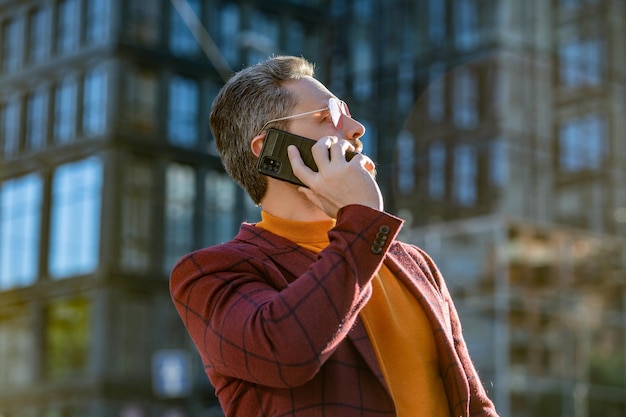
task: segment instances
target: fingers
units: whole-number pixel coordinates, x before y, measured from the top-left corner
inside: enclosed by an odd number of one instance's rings
[[[290,162],[294,175],[302,181],[303,183],[308,185],[312,179],[314,173],[304,162],[301,156],[298,148],[294,145],[288,145],[287,151]]]
[[[341,140],[334,143],[330,148],[330,159],[333,160],[346,161],[346,155],[345,157],[347,151],[355,151],[355,147],[351,143],[346,140]]]
[[[346,161],[346,151],[356,149],[349,141],[339,140],[335,137],[323,137],[310,149],[318,167],[318,173],[306,166],[300,155],[299,150],[294,146],[289,146],[287,150],[294,174],[309,188],[301,187],[297,190],[303,194],[314,204],[331,217],[335,217],[340,208],[350,204],[359,204],[371,207],[379,210],[383,210],[382,194],[375,180],[375,166],[371,159],[365,155],[358,154],[350,161]]]
[[[327,167],[331,161],[331,151],[335,156],[332,158],[339,158],[342,153],[351,146],[347,141],[340,141],[335,137],[328,136],[321,139],[315,143],[311,149],[311,153],[318,168],[323,167]],[[287,149],[289,159],[292,166],[293,173],[304,183],[309,185],[315,174],[304,162],[301,156],[300,151],[296,146],[290,145]],[[345,142],[340,146],[334,146],[339,142]]]

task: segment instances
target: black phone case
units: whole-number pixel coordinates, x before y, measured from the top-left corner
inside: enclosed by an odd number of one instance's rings
[[[292,144],[296,146],[299,150],[304,163],[316,173],[318,169],[311,152],[311,147],[315,144],[314,140],[277,129],[268,129],[262,150],[257,163],[257,169],[260,173],[301,186],[306,186],[293,173],[292,168],[287,153],[287,147]],[[346,151],[346,160],[351,160],[356,153],[351,151]]]

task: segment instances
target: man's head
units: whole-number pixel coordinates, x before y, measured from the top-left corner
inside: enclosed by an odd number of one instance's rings
[[[301,57],[278,56],[247,68],[234,75],[221,90],[214,101],[210,117],[210,125],[226,172],[247,191],[255,203],[259,204],[265,194],[267,186],[266,177],[256,171],[256,158],[249,143],[259,132],[266,122],[289,114],[296,104],[296,98],[291,90],[285,87],[288,82],[298,80],[304,77],[312,77],[314,73],[313,65]],[[279,121],[271,127],[284,128],[288,125],[289,121]]]

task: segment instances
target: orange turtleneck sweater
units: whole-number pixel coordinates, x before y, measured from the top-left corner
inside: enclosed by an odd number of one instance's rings
[[[360,313],[360,317],[364,324],[396,407],[397,417],[450,417],[447,398],[439,372],[437,352],[430,324],[423,310],[407,288],[384,265],[372,281],[373,288],[372,297]],[[328,232],[335,224],[334,220],[311,222],[297,222],[276,217],[262,211],[262,221],[255,225],[288,239],[305,248],[317,253],[321,252],[329,243]]]

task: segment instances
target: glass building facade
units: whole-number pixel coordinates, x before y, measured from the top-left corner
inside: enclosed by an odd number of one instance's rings
[[[214,148],[207,121],[211,102],[225,79],[208,58],[202,39],[216,40],[228,66],[236,68],[279,50],[318,59],[318,40],[309,34],[319,25],[320,2],[301,2],[282,10],[277,3],[258,6],[241,1],[35,0],[0,2],[0,416],[221,416],[207,377],[169,298],[168,274],[176,260],[189,251],[231,239],[242,220],[257,221],[260,212],[224,173]],[[186,11],[190,9],[200,26],[190,26]]]
[[[354,1],[332,1],[333,26],[327,76],[333,91],[347,98],[354,113],[373,127],[364,141],[367,152],[377,160],[387,207],[407,220],[402,237],[426,249],[440,266],[457,303],[472,357],[502,416],[601,416],[626,414],[626,215],[626,161],[624,84],[626,3],[612,0],[578,1],[428,0],[412,2]]]
[[[241,221],[257,221],[260,211],[223,172],[207,122],[212,101],[230,71],[280,53],[302,55],[316,63],[318,78],[350,106],[353,115],[367,127],[363,150],[376,161],[387,210],[406,219],[402,238],[426,249],[439,264],[456,301],[473,358],[491,397],[503,416],[626,416],[626,140],[625,75],[626,3],[622,0],[271,0],[0,0],[0,416],[51,417],[114,416],[217,416],[222,415],[195,351],[170,301],[167,278],[176,259],[192,250],[231,239]]]

